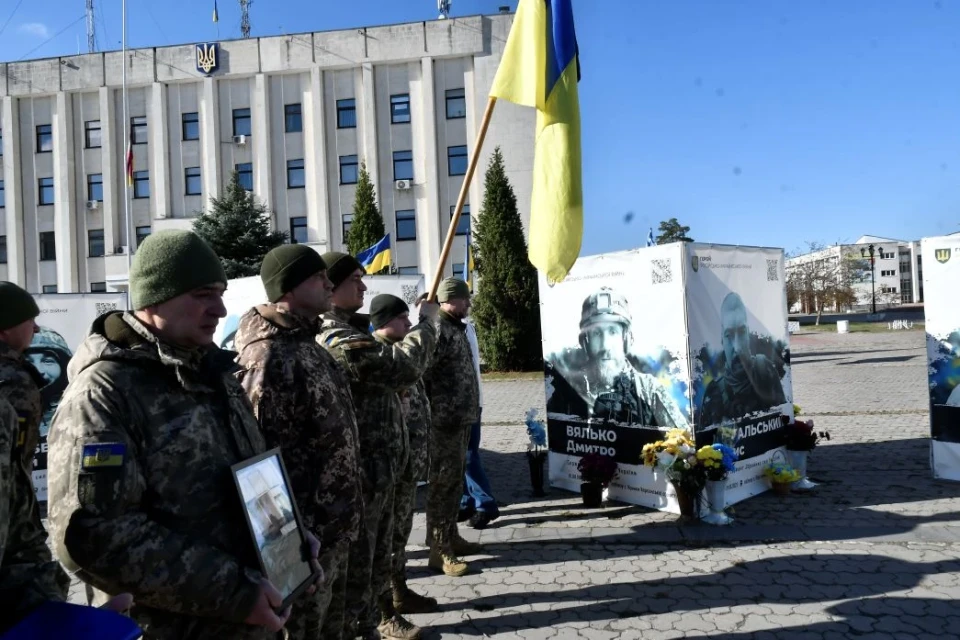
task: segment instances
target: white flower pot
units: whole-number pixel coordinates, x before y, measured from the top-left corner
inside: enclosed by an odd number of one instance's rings
[[[707,524],[720,525],[727,525],[734,520],[724,513],[725,497],[725,480],[715,481],[707,480],[705,486],[706,502],[706,506],[708,513],[700,519]]]
[[[801,479],[791,484],[791,489],[797,491],[809,491],[815,488],[817,485],[806,478],[807,470],[807,462],[810,451],[798,451],[786,450],[788,462],[801,476]]]

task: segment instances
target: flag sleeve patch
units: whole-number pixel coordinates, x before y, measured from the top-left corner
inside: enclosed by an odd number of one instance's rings
[[[121,467],[124,463],[126,451],[126,445],[122,443],[97,443],[84,445],[82,449],[81,460],[81,470],[87,470],[105,468],[114,468]]]

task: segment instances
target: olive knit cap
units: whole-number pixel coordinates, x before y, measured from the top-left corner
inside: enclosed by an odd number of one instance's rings
[[[329,252],[322,255],[322,259],[327,266],[328,276],[335,289],[358,269],[366,273],[362,265],[352,256],[346,253],[338,252]]]
[[[302,244],[285,244],[277,247],[268,252],[262,262],[260,274],[268,299],[272,303],[276,302],[299,285],[315,274],[326,269],[326,265],[320,255],[314,250]]]
[[[453,278],[447,278],[440,283],[437,292],[437,300],[442,303],[447,302],[453,299],[470,299],[470,292],[469,287],[464,280]]]
[[[400,298],[391,294],[379,294],[372,299],[370,306],[370,317],[371,323],[375,329],[379,329],[392,320],[404,313],[409,313],[409,306]]]
[[[129,276],[131,301],[134,310],[139,310],[162,303],[198,288],[218,283],[227,286],[227,277],[220,260],[209,245],[195,232],[183,230],[163,230],[152,234],[143,241],[136,251]]]
[[[16,326],[39,315],[40,311],[32,295],[14,283],[7,281],[0,281],[0,330],[6,330]]]

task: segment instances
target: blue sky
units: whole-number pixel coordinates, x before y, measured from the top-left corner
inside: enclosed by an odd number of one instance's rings
[[[642,246],[649,227],[671,216],[690,226],[695,240],[796,248],[808,241],[853,241],[862,233],[910,239],[960,230],[960,0],[573,0],[584,75],[581,82],[586,220],[583,254]],[[367,0],[361,3],[299,0],[256,0],[252,7],[253,35],[342,28],[436,18],[435,0]],[[85,45],[82,0],[12,1],[0,3],[0,60],[72,54]],[[217,27],[211,23],[212,0],[128,0],[129,44],[145,46],[216,39]],[[102,48],[120,48],[120,0],[97,1],[98,39]],[[236,0],[218,0],[221,38],[239,36],[239,9]],[[502,3],[515,7],[516,0],[453,0],[453,16],[495,12]]]

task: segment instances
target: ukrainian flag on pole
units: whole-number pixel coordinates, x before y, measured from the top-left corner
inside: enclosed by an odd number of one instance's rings
[[[357,261],[365,268],[368,273],[376,273],[385,268],[391,266],[390,234],[386,234],[379,242],[361,252],[356,257]]]
[[[471,234],[468,232],[466,236],[466,248],[464,266],[464,279],[470,291],[473,292],[473,273],[475,270],[475,265],[471,238]]]
[[[529,260],[553,283],[563,280],[579,255],[583,228],[580,119],[578,89],[580,75],[578,49],[573,20],[572,0],[520,0],[499,68],[489,96],[537,109],[537,120],[529,237]]]

